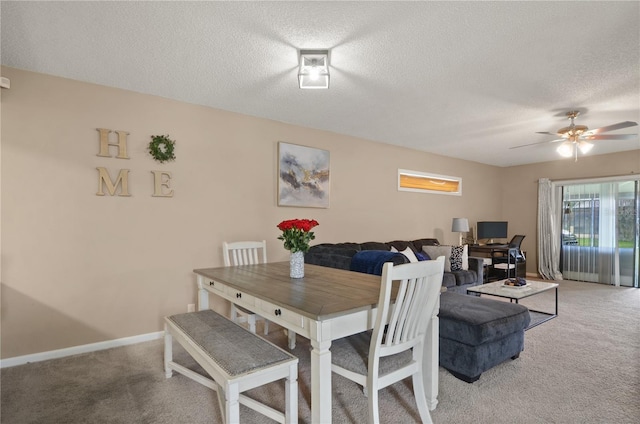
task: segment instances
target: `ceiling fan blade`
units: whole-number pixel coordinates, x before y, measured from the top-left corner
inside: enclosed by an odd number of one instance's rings
[[[556,136],[560,134],[557,133],[545,132],[535,132],[538,134],[552,135]]]
[[[582,136],[581,139],[590,140],[631,140],[636,138],[639,136],[636,134],[611,134],[609,135],[590,135]]]
[[[547,141],[532,143],[516,146],[511,147],[508,149],[515,149],[523,147],[527,147],[542,144],[554,143],[557,142],[566,141],[566,139],[562,138],[563,139],[559,139],[548,141]]]
[[[584,135],[593,135],[611,131],[617,130],[639,125],[635,122],[629,121],[625,121],[619,123],[587,131]]]

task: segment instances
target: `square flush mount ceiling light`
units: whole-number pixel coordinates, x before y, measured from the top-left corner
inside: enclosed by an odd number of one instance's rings
[[[299,87],[302,89],[329,89],[329,71],[328,67],[329,55],[329,50],[300,50],[300,64],[298,76],[299,82]]]

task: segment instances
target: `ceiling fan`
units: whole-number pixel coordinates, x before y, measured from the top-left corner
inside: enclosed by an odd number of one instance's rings
[[[539,144],[563,142],[556,150],[561,156],[566,157],[574,156],[576,162],[578,157],[578,150],[585,155],[594,145],[586,140],[628,140],[636,138],[638,134],[602,134],[604,133],[638,125],[636,122],[626,121],[591,130],[586,126],[582,125],[575,125],[574,120],[580,113],[579,111],[570,111],[565,114],[571,121],[570,125],[559,129],[556,133],[546,132],[536,132],[539,134],[546,134],[562,137],[554,140],[533,143],[511,147],[512,149],[530,146]]]

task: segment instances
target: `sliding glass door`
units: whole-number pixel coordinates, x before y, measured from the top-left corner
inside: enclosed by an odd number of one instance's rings
[[[638,287],[639,281],[639,235],[640,185],[638,180],[614,181],[562,185],[562,221],[560,269],[564,279],[595,282],[616,285]]]

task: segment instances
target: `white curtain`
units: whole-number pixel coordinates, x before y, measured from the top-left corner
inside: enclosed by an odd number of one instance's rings
[[[620,255],[617,231],[617,203],[618,195],[617,184],[613,183],[604,183],[600,185],[599,216],[598,270],[599,280],[601,282],[620,286]]]
[[[560,255],[560,200],[560,194],[556,187],[549,179],[544,178],[539,180],[538,201],[538,272],[544,279],[555,280],[562,280],[563,278],[559,269]]]
[[[639,267],[639,237],[638,230],[640,222],[638,215],[640,208],[640,177],[634,175],[596,179],[555,182],[555,185],[562,188],[564,213],[561,228],[566,239],[561,246],[561,271],[565,279],[593,282],[622,286],[637,287]]]

